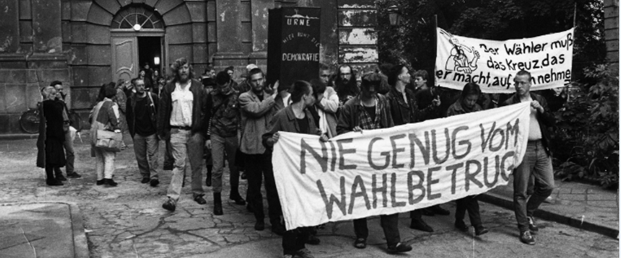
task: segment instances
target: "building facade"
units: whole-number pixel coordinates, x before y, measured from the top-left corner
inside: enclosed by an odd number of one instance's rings
[[[228,66],[235,66],[237,78],[242,75],[247,64],[254,63],[265,69],[267,63],[268,9],[284,6],[296,7],[321,7],[321,39],[320,62],[334,67],[338,64],[351,64],[360,70],[372,69],[377,60],[375,25],[377,20],[374,0],[0,0],[4,12],[0,19],[0,134],[23,133],[18,122],[21,114],[31,108],[35,108],[40,99],[39,89],[55,80],[62,81],[69,94],[69,106],[85,118],[93,105],[100,86],[108,82],[136,77],[141,67],[148,63],[150,67],[166,73],[165,68],[177,58],[186,56],[193,65],[197,76],[211,63],[218,71]]]

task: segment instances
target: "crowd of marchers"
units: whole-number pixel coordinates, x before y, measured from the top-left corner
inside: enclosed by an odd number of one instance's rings
[[[373,72],[357,76],[351,66],[343,65],[334,69],[321,65],[319,74],[310,81],[298,80],[289,85],[278,84],[268,85],[263,71],[254,64],[247,65],[244,80],[236,81],[232,66],[218,73],[209,66],[201,77],[195,77],[192,65],[184,58],[179,58],[170,66],[171,74],[166,79],[143,68],[138,77],[128,81],[120,80],[102,85],[89,120],[93,128],[120,133],[126,132],[132,139],[122,139],[126,143],[133,140],[133,147],[142,183],[158,187],[160,172],[173,170],[171,180],[167,183],[167,195],[161,207],[171,212],[175,211],[188,174],[190,178],[193,201],[206,205],[204,184],[213,190],[213,214],[223,215],[222,203],[223,173],[226,165],[230,174],[230,190],[228,198],[237,205],[244,205],[256,218],[255,230],[265,230],[265,218],[261,186],[265,187],[268,216],[271,230],[282,237],[284,257],[313,257],[304,244],[320,245],[316,227],[286,230],[283,224],[282,213],[272,167],[272,150],[279,138],[279,131],[319,135],[322,142],[340,134],[384,128],[498,107],[526,101],[531,102],[531,111],[527,150],[523,161],[514,171],[514,206],[521,242],[531,245],[538,230],[532,214],[551,193],[554,186],[548,129],[554,122],[543,96],[530,92],[531,76],[528,71],[518,71],[514,80],[516,94],[509,96],[484,94],[476,83],[467,83],[460,92],[427,85],[428,75],[424,70],[412,71],[405,65],[383,65]],[[62,185],[65,179],[60,168],[66,166],[67,177],[80,178],[74,169],[73,133],[61,81],[55,81],[40,90],[43,100],[39,104],[41,122],[39,132],[37,166],[45,168],[47,185]],[[91,136],[91,154],[95,159],[96,186],[115,187],[119,184],[113,179],[117,152],[95,146],[96,138]],[[456,201],[455,228],[466,232],[470,228],[464,221],[466,210],[477,237],[488,232],[481,220],[477,196],[468,196]],[[386,240],[388,253],[408,252],[413,248],[400,240],[397,214],[380,215],[380,221]],[[410,211],[411,228],[428,232],[434,231],[423,219],[423,215],[450,215],[449,210],[436,206]],[[367,218],[353,220],[355,234],[353,247],[365,249],[368,235]],[[159,141],[165,141],[163,169],[159,168]],[[239,191],[240,178],[249,181],[244,198]],[[203,163],[206,167],[206,178],[203,182]]]

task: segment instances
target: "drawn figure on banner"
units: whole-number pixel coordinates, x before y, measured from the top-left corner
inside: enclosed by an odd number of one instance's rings
[[[471,48],[459,43],[457,39],[451,36],[450,37],[449,42],[453,45],[450,54],[446,63],[446,70],[450,70],[464,73],[469,74],[476,70],[477,70],[477,62],[480,57],[479,52]]]

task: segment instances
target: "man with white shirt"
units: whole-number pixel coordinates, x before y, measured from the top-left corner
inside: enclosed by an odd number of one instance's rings
[[[170,211],[174,211],[182,189],[186,165],[186,157],[192,170],[192,180],[191,184],[194,200],[200,204],[205,204],[204,193],[202,186],[202,169],[203,147],[207,130],[206,121],[210,121],[207,103],[207,95],[201,82],[192,79],[193,75],[192,67],[185,58],[179,58],[170,66],[175,78],[163,88],[161,95],[158,116],[158,136],[164,140],[170,140],[174,162],[173,175],[167,192],[168,200],[161,206]]]
[[[549,111],[547,105],[547,101],[539,95],[530,92],[532,76],[528,71],[522,70],[516,74],[514,81],[516,92],[512,97],[506,100],[503,104],[508,105],[524,102],[531,102],[530,126],[528,132],[528,141],[526,153],[521,164],[514,171],[514,209],[520,233],[520,241],[526,244],[534,245],[535,240],[532,235],[538,233],[538,228],[535,224],[533,216],[534,211],[538,209],[539,205],[552,193],[554,186],[554,180],[552,162],[552,155],[549,146],[549,133],[546,127],[553,126],[555,122],[553,116]],[[534,192],[528,199],[527,190],[531,176],[535,177]]]

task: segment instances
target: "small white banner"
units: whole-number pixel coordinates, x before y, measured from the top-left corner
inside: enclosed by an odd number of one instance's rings
[[[462,90],[465,84],[469,82],[477,83],[485,93],[514,93],[513,82],[516,73],[523,69],[531,73],[532,91],[562,87],[571,80],[574,39],[574,28],[566,31],[530,38],[501,41],[486,40],[453,35],[440,28],[437,28],[437,51],[435,67],[436,85],[443,87]]]
[[[274,148],[272,159],[275,179],[287,229],[319,225],[328,222],[349,220],[383,214],[394,214],[443,203],[471,195],[481,194],[500,185],[506,185],[513,170],[520,163],[525,152],[529,125],[530,102],[494,109],[378,130],[366,130],[361,133],[352,132],[335,137],[327,142],[322,142],[314,135],[280,132],[280,137]]]

